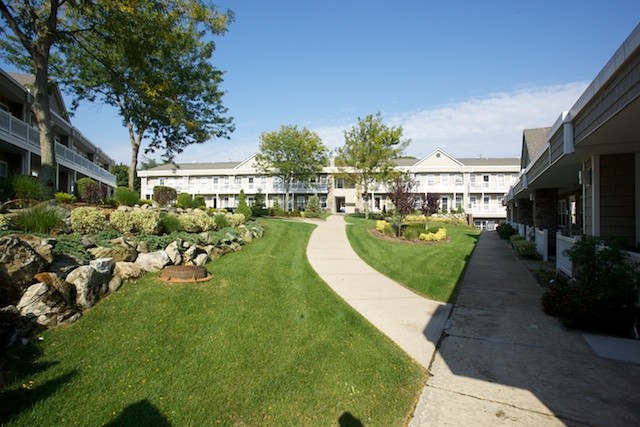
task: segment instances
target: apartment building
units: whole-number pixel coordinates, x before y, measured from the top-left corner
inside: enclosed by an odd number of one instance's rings
[[[39,133],[31,107],[33,100],[30,89],[34,82],[34,76],[25,74],[10,73],[0,70],[0,179],[15,174],[21,174],[37,176],[40,168],[40,152]],[[108,171],[115,161],[87,139],[68,119],[68,112],[57,84],[52,84],[50,98],[56,158],[58,165],[57,179],[54,185],[57,191],[71,192],[74,184],[80,178],[89,177],[111,188],[116,188],[116,177]]]
[[[558,269],[570,275],[572,267],[564,251],[569,248],[583,235],[622,239],[631,251],[631,255],[640,261],[640,152],[640,25],[638,25],[591,83],[569,111],[562,112],[552,126],[535,130],[525,130],[523,136],[521,173],[506,195],[504,202],[508,210],[508,219],[530,238],[535,239],[538,250],[544,258],[555,256]]]
[[[491,229],[501,220],[506,219],[506,212],[501,202],[503,195],[517,178],[521,162],[516,158],[489,159],[483,158],[457,159],[439,149],[421,159],[405,158],[396,160],[396,169],[407,173],[416,183],[414,190],[419,207],[429,193],[438,193],[441,210],[449,212],[459,210],[472,214],[476,227]],[[175,188],[177,192],[203,196],[208,207],[236,208],[239,191],[244,190],[251,205],[258,191],[264,194],[267,206],[272,206],[276,201],[283,207],[285,188],[279,178],[260,173],[254,165],[255,155],[241,162],[199,163],[165,164],[148,170],[137,171],[141,181],[141,197],[151,200],[154,186],[161,185]],[[292,208],[303,210],[310,196],[318,194],[322,207],[332,212],[343,212],[350,213],[363,210],[365,197],[349,177],[336,167],[330,164],[317,177],[309,182],[295,182],[290,189],[290,202]],[[371,187],[368,199],[372,212],[391,208],[392,204],[385,185]]]

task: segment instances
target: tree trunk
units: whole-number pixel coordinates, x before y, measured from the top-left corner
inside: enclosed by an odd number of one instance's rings
[[[364,197],[363,196],[364,205],[365,219],[369,219],[369,197],[368,190],[369,188],[368,181],[365,179],[363,183]]]
[[[285,178],[285,183],[284,181],[285,187],[284,207],[284,211],[289,212],[289,198],[290,180],[287,178]]]
[[[34,101],[32,109],[37,121],[39,133],[41,163],[41,167],[38,176],[41,183],[45,188],[47,198],[52,196],[56,190],[57,172],[57,165],[55,157],[55,150],[54,137],[52,127],[52,118],[49,99],[49,83],[48,66],[38,63],[36,66],[36,71],[34,93]]]
[[[128,186],[130,190],[135,190],[135,183],[137,163],[141,142],[143,132],[139,132],[139,135],[136,137],[132,122],[127,119],[126,124],[128,131],[132,148],[131,160],[128,173]]]

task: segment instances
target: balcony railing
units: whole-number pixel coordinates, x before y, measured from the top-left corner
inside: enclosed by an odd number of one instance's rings
[[[114,175],[89,160],[78,153],[58,143],[55,143],[55,150],[56,160],[61,164],[63,160],[69,163],[80,172],[87,175],[100,180],[112,186],[116,187],[116,179]],[[27,143],[34,152],[40,154],[39,133],[38,129],[14,117],[10,114],[4,111],[0,110],[0,130]]]

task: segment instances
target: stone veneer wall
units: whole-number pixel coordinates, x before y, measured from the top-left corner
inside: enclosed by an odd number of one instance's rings
[[[540,229],[545,229],[549,230],[550,235],[556,231],[558,227],[558,200],[557,189],[539,189],[534,191],[533,214],[533,220],[534,226]]]
[[[518,202],[517,213],[517,222],[521,224],[532,226],[533,224],[533,202],[528,199],[518,199],[517,204]]]

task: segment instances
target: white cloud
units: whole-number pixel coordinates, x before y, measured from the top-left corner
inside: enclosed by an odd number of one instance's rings
[[[587,82],[574,82],[568,84],[545,86],[532,86],[508,92],[493,93],[483,98],[475,98],[430,109],[412,112],[394,114],[384,117],[385,122],[404,128],[404,137],[413,140],[406,153],[420,157],[428,154],[437,148],[441,148],[457,157],[519,157],[521,148],[522,130],[526,128],[551,126],[562,112],[569,109],[576,101],[587,86]],[[343,124],[313,127],[328,147],[335,148],[343,144],[343,132],[353,126],[355,119],[344,119]]]

